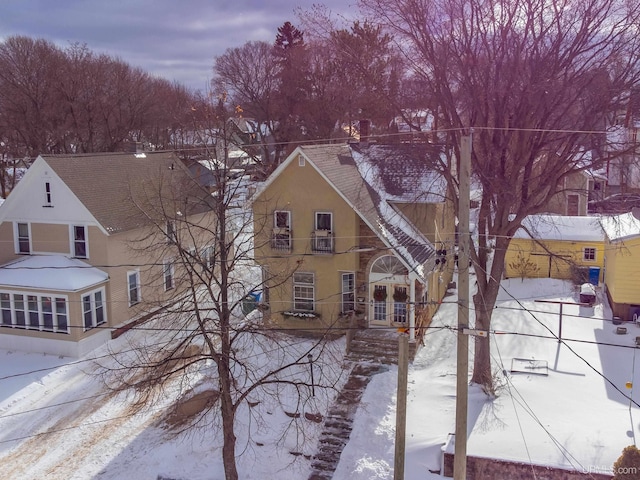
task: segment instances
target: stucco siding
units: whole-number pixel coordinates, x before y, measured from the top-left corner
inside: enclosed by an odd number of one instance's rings
[[[360,239],[359,218],[345,201],[322,177],[310,164],[300,165],[295,160],[274,181],[254,204],[254,222],[256,253],[259,263],[265,266],[271,275],[277,275],[278,279],[272,283],[283,283],[269,290],[272,319],[277,320],[282,318],[282,313],[293,309],[292,275],[294,271],[313,273],[315,281],[315,304],[322,324],[329,324],[340,314],[341,272],[358,272],[358,253],[348,253],[349,249],[367,244],[370,239]],[[334,242],[333,253],[312,253],[311,240],[315,227],[315,212],[327,212],[332,214]],[[274,225],[274,214],[276,210],[291,211],[292,252],[281,253],[271,248],[270,240]],[[309,327],[313,321],[292,319],[288,323],[300,328]]]

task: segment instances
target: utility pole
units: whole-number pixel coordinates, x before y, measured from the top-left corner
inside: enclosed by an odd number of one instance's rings
[[[408,370],[408,336],[402,333],[399,338],[398,374],[397,397],[396,422],[395,451],[394,462],[394,480],[404,480],[405,455],[406,433],[406,408],[407,392]]]
[[[459,186],[458,191],[458,314],[457,357],[456,414],[454,464],[454,480],[466,480],[467,434],[468,399],[468,354],[469,336],[464,332],[469,326],[469,262],[470,240],[469,224],[470,208],[471,136],[462,136],[460,150],[460,167],[458,171]]]

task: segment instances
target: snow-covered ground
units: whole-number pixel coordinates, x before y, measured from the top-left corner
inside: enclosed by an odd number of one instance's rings
[[[557,341],[559,304],[534,302],[535,299],[577,301],[574,286],[557,280],[506,280],[494,316],[491,339],[499,396],[491,400],[475,386],[470,386],[468,453],[606,474],[625,446],[634,443],[639,433],[640,409],[624,395],[632,395],[633,401],[640,402],[640,389],[626,383],[634,381],[636,362],[635,336],[640,336],[640,328],[629,324],[627,335],[616,335],[609,308],[601,303],[590,309],[568,305],[563,306],[562,344]],[[210,427],[179,434],[164,423],[174,399],[170,391],[145,408],[136,409],[126,394],[106,391],[98,377],[91,375],[96,363],[90,358],[75,360],[0,350],[0,471],[6,479],[155,479],[159,476],[184,480],[215,480],[223,478],[219,435]],[[405,478],[435,479],[441,464],[441,449],[455,428],[455,332],[449,328],[456,323],[455,296],[448,296],[439,311],[409,372]],[[376,375],[368,386],[357,414],[351,438],[342,455],[334,480],[393,479],[397,369]],[[237,446],[241,479],[300,479],[309,477],[310,462],[321,427],[317,424],[306,425],[304,438],[289,438],[283,429],[290,419],[284,412],[290,408],[285,397],[282,408],[276,405],[265,406],[263,421],[250,439],[240,434]],[[330,405],[330,396],[320,395],[306,408],[321,412]],[[110,349],[127,348],[123,338],[110,343]],[[344,340],[337,340],[332,353],[344,350]],[[240,413],[240,423],[251,418],[247,410]],[[106,349],[99,349],[92,356],[106,355]]]
[[[636,369],[640,374],[640,352],[636,356],[635,337],[640,335],[640,327],[630,324],[626,335],[617,335],[608,306],[600,302],[592,308],[563,305],[562,344],[552,337],[558,334],[560,305],[535,302],[534,299],[574,302],[579,300],[574,285],[556,280],[527,280],[513,279],[504,281],[498,304],[493,316],[493,330],[501,332],[491,336],[492,353],[498,387],[497,398],[491,400],[476,385],[469,388],[469,437],[467,450],[469,455],[505,459],[577,470],[581,472],[608,474],[625,446],[635,443],[640,431],[640,409],[625,396],[631,396],[634,402],[640,403],[640,381],[635,388],[627,388],[627,382],[634,382]],[[409,371],[409,390],[407,403],[406,478],[442,478],[429,472],[441,470],[441,447],[455,429],[456,333],[444,327],[456,324],[457,304],[444,302],[435,318],[422,348]],[[335,479],[392,479],[393,474],[396,368],[374,377],[365,394],[351,440],[343,453]],[[526,372],[511,372],[514,359],[538,360],[542,362],[519,362],[519,369]],[[546,375],[543,368],[530,367],[547,364]]]

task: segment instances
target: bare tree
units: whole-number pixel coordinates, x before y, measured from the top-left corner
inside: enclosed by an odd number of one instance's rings
[[[188,122],[195,96],[182,87],[150,76],[146,73],[110,56],[93,54],[84,44],[74,44],[63,50],[46,41],[16,36],[0,42],[0,139],[6,158],[13,161],[48,153],[74,153],[116,151],[124,149],[131,142],[145,142],[157,148],[168,147],[178,124]]]
[[[238,412],[246,413],[261,423],[259,408],[246,408],[268,400],[277,402],[280,391],[287,387],[297,391],[296,410],[303,410],[315,393],[332,391],[333,386],[321,372],[337,368],[335,359],[318,369],[314,384],[301,371],[308,372],[310,354],[317,359],[327,344],[322,335],[302,349],[292,345],[291,339],[262,322],[260,316],[243,316],[241,307],[248,294],[262,288],[262,274],[251,275],[253,250],[252,219],[240,205],[242,183],[230,178],[226,161],[218,161],[212,173],[216,180],[213,193],[190,182],[172,182],[172,170],[146,182],[142,193],[130,199],[153,225],[131,243],[131,248],[149,260],[146,290],[157,293],[147,294],[142,312],[153,316],[151,327],[161,333],[143,337],[130,356],[117,356],[121,368],[104,371],[109,383],[116,388],[133,388],[141,404],[154,404],[151,400],[176,387],[182,395],[194,388],[204,394],[203,410],[185,429],[209,421],[223,433],[222,455],[226,480],[238,479],[236,460],[238,452],[236,443]],[[204,113],[210,116],[211,130],[217,132],[214,146],[223,158],[229,147],[228,113],[222,100]],[[193,376],[202,377],[196,382],[190,381]]]
[[[28,156],[32,157],[42,152],[49,152],[55,147],[52,139],[57,128],[61,127],[63,115],[55,98],[54,78],[63,61],[63,53],[50,42],[43,40],[35,40],[25,37],[10,37],[0,45],[0,121],[6,134],[5,141],[16,142],[11,147],[15,149],[17,157]]]
[[[251,121],[255,122],[255,130],[260,133],[261,153],[260,157],[255,159],[261,164],[265,177],[278,165],[284,151],[284,144],[279,142],[279,130],[281,125],[277,122],[276,111],[278,82],[277,77],[278,67],[273,56],[273,49],[271,45],[265,42],[248,42],[242,46],[230,49],[215,59],[214,70],[214,91],[220,94],[226,93],[234,104],[242,109],[244,117]]]
[[[438,113],[442,138],[459,155],[460,137],[473,131],[472,169],[483,191],[478,220],[478,241],[471,253],[477,277],[477,290],[474,301],[477,328],[488,331],[504,268],[504,258],[510,239],[527,215],[541,212],[562,186],[565,178],[581,170],[598,167],[598,160],[587,153],[591,135],[602,134],[606,116],[617,110],[638,78],[640,3],[616,0],[369,0],[360,4],[364,11],[396,36],[398,46],[412,65],[413,73],[426,87],[425,95]],[[472,381],[492,389],[489,338],[477,337],[475,347],[475,361]],[[452,191],[457,191],[457,179],[449,174]]]

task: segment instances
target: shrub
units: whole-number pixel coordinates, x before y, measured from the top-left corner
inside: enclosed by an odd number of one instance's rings
[[[631,445],[624,448],[622,454],[616,461],[613,466],[614,480],[635,480],[640,478],[640,450],[633,445]]]

